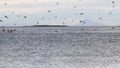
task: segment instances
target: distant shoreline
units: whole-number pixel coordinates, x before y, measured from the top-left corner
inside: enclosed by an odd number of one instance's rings
[[[120,29],[120,26],[74,26],[62,25],[33,25],[29,26],[0,26],[0,28],[15,28],[28,27],[85,27],[83,28],[90,27],[100,27],[98,28],[102,27],[100,28],[107,27],[119,27]]]
[[[66,25],[32,25],[34,26],[30,26],[33,27],[69,27]]]

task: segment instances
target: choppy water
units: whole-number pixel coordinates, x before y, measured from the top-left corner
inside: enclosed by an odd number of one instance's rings
[[[111,27],[67,27],[58,27],[60,28],[52,27],[47,28],[39,27],[35,28],[37,27],[32,28],[28,27],[23,27],[25,28],[4,28],[7,29],[15,29],[18,31],[11,33],[9,33],[0,31],[0,68],[119,68],[120,66],[120,53],[119,55],[120,49],[120,32],[119,27],[115,27],[114,29]]]

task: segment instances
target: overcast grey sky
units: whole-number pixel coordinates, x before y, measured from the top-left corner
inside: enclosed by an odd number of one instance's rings
[[[9,26],[16,25],[27,25],[44,24],[63,24],[63,22],[67,25],[71,25],[76,24],[81,22],[79,21],[86,19],[99,23],[107,25],[120,25],[120,0],[0,0],[0,26],[11,25]],[[81,14],[82,13],[84,14]]]

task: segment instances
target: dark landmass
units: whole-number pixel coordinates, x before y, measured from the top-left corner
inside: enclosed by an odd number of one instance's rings
[[[33,27],[69,27],[66,25],[32,25],[34,26],[30,26]]]

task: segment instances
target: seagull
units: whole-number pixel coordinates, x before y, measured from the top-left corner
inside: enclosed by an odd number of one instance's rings
[[[4,16],[4,17],[8,19],[8,16]]]
[[[112,1],[112,4],[116,3],[114,2],[116,1]]]
[[[11,13],[14,14],[14,12]]]
[[[114,8],[115,6],[116,5],[111,6]]]
[[[57,17],[58,16],[55,16],[55,20]]]
[[[75,5],[73,8],[77,8]]]
[[[42,17],[43,20],[45,17]]]
[[[85,24],[87,22],[83,21],[81,21],[79,22]]]
[[[17,15],[17,17],[20,17],[20,15]]]
[[[112,13],[113,12],[109,12],[108,15],[111,15]]]
[[[13,25],[16,26],[16,23]]]
[[[64,25],[65,25],[64,21],[63,24]]]
[[[74,21],[72,18],[72,23]]]
[[[38,25],[40,23],[38,22],[35,24]]]
[[[80,13],[80,15],[83,15],[85,13]]]
[[[3,22],[3,20],[0,20],[0,22]]]
[[[52,11],[48,10],[49,13]]]
[[[4,5],[7,5],[7,3],[4,3]]]
[[[25,19],[28,17],[24,16]]]
[[[79,15],[79,13],[75,13],[75,15]]]
[[[102,20],[102,17],[99,17],[100,20]]]
[[[59,2],[57,2],[56,5],[59,5]]]

